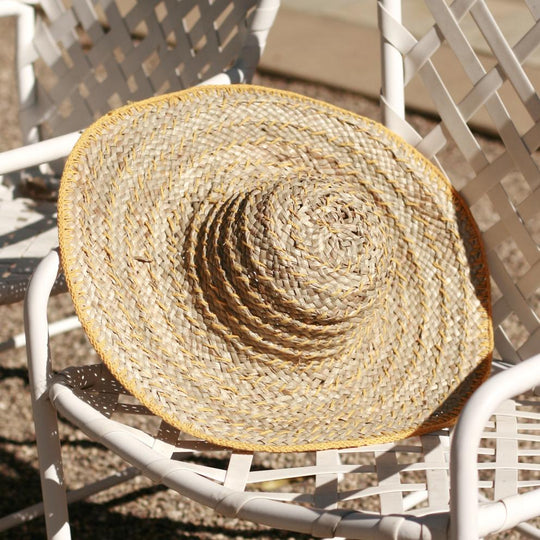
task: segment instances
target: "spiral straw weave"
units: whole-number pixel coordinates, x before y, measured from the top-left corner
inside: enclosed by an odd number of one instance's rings
[[[239,449],[289,451],[344,447],[394,439],[450,425],[471,392],[486,378],[490,368],[492,344],[488,275],[479,233],[466,206],[437,169],[406,143],[375,122],[299,95],[251,86],[199,88],[131,104],[99,120],[81,138],[70,156],[60,188],[59,217],[61,256],[68,284],[84,329],[110,371],[146,406],[177,428],[210,441]]]

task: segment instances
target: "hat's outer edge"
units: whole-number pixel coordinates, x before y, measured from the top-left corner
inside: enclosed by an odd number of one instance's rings
[[[453,426],[457,420],[455,409],[448,414],[437,416],[435,420],[429,420],[420,426],[386,435],[347,440],[288,445],[250,444],[210,435],[192,424],[184,424],[165,412],[155,403],[147,403],[144,394],[127,380],[114,361],[113,352],[107,349],[100,337],[100,330],[87,315],[84,304],[84,291],[68,271],[76,261],[67,247],[71,236],[70,232],[77,225],[68,221],[69,191],[77,189],[72,173],[90,143],[98,139],[107,127],[115,124],[118,119],[130,116],[132,111],[141,111],[149,106],[162,103],[187,102],[201,94],[216,92],[229,93],[241,93],[247,90],[292,98],[296,100],[314,103],[331,111],[354,118],[358,118],[382,132],[399,147],[405,150],[422,163],[425,169],[452,198],[475,233],[474,246],[481,253],[484,271],[480,276],[485,284],[485,296],[482,300],[482,304],[487,313],[488,324],[485,329],[482,350],[486,352],[485,358],[479,362],[470,380],[473,391],[490,376],[494,338],[493,334],[490,283],[486,254],[480,231],[468,206],[447,178],[437,167],[415,148],[389,129],[375,121],[329,103],[290,92],[253,85],[232,85],[222,86],[206,85],[150,98],[142,101],[129,103],[101,117],[83,132],[66,161],[58,198],[58,225],[61,264],[64,270],[67,284],[73,300],[75,311],[90,342],[106,366],[125,388],[154,414],[185,433],[223,447],[247,451],[282,452],[298,452],[347,448],[392,442],[415,435],[421,435]],[[459,411],[471,395],[460,396]]]

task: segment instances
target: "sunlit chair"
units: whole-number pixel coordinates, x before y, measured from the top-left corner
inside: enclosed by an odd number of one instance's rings
[[[16,25],[15,70],[23,147],[0,152],[0,305],[22,301],[28,282],[40,259],[59,243],[56,222],[58,182],[67,156],[84,128],[111,109],[127,102],[208,82],[216,84],[244,83],[250,81],[264,49],[267,33],[273,22],[279,4],[276,0],[204,1],[75,1],[68,4],[55,0],[34,1],[4,0],[0,3],[0,17],[14,17]],[[74,500],[134,476],[138,472],[130,469],[68,496]],[[0,530],[42,514],[44,506],[38,505],[0,520]],[[76,316],[50,323],[50,335],[68,330],[78,325]],[[25,334],[18,334],[0,344],[0,351],[25,344]],[[56,294],[68,290],[60,271],[51,290]]]
[[[225,515],[318,537],[474,539],[516,527],[533,538],[540,535],[532,520],[540,514],[538,467],[538,400],[530,390],[540,382],[538,291],[538,167],[536,156],[540,134],[540,99],[522,64],[537,46],[540,10],[528,2],[530,21],[509,44],[485,1],[425,2],[435,23],[418,38],[402,25],[400,1],[379,1],[383,67],[382,102],[385,123],[443,169],[445,152],[460,153],[466,170],[453,181],[463,200],[444,189],[445,181],[414,151],[377,126],[326,105],[295,96],[256,89],[227,93],[213,88],[125,109],[123,115],[106,118],[81,140],[68,164],[60,219],[62,257],[82,325],[107,365],[69,369],[53,377],[47,346],[46,304],[60,264],[56,250],[43,259],[31,283],[26,302],[28,352],[48,534],[52,539],[70,535],[56,423],[56,411],[149,477]],[[438,341],[409,367],[416,370],[423,361],[434,369],[428,377],[408,380],[418,395],[380,370],[372,406],[367,403],[360,371],[319,373],[321,389],[348,387],[351,391],[325,403],[325,392],[312,391],[318,417],[293,375],[314,386],[318,362],[338,355],[348,365],[350,331],[362,342],[358,329],[378,336],[393,320],[395,329],[365,354],[365,366],[408,347],[406,331],[418,328],[402,317],[379,316],[376,324],[346,325],[348,317],[363,317],[407,289],[407,257],[385,257],[395,246],[377,243],[388,235],[386,188],[409,209],[409,224],[418,218],[418,228],[442,222],[421,221],[436,192],[460,215],[458,231],[450,214],[442,215],[451,228],[429,236],[437,248],[427,259],[416,259],[416,272],[468,268],[475,286],[467,293],[425,276],[414,283],[419,295],[394,305],[398,314],[419,310],[429,288],[432,301],[451,308],[442,320],[457,322],[456,339],[476,352],[451,354],[438,367],[435,359],[444,348]],[[450,415],[445,407],[397,432],[388,429],[410,407],[423,407],[425,392],[439,392],[450,380],[434,376],[449,365],[464,377]],[[403,88],[419,78],[442,118],[422,136],[405,121]],[[266,359],[265,371],[252,387],[280,388],[274,401],[279,420],[278,426],[265,430],[274,409],[269,404],[265,418],[245,389],[249,365],[223,353],[223,341],[255,364]],[[136,138],[137,147],[148,149],[146,163],[141,150],[114,160],[115,137],[143,127],[157,145],[180,116],[189,130],[160,152]],[[321,268],[320,246],[309,234],[324,227],[331,239],[338,222],[347,240],[334,246],[338,257],[325,272],[327,282],[311,280],[311,270]],[[387,280],[330,281],[341,269],[355,267],[357,245],[350,236],[362,237],[361,268],[397,274],[398,289],[387,289]],[[115,411],[149,413],[150,409],[166,420],[152,434],[112,418]],[[493,154],[471,128],[481,111],[504,146]],[[308,434],[289,430],[300,411],[291,406],[289,419],[281,402],[293,403],[295,396],[312,414],[301,422]],[[478,249],[450,257],[440,242],[449,234]],[[491,53],[485,63],[471,45],[468,30],[471,26],[483,35]],[[399,404],[375,425],[354,425],[358,414],[376,414],[389,403]],[[444,81],[457,73],[460,65],[469,89],[455,97]],[[76,201],[93,212],[102,207],[104,225],[94,232]],[[491,317],[494,342],[493,376],[484,380],[491,342],[485,314]],[[412,246],[417,229],[394,219],[405,244]],[[477,233],[461,201],[467,201],[482,233],[484,252],[476,244]],[[174,178],[189,178],[184,197],[173,198]],[[358,199],[366,206],[362,231],[352,220]],[[339,408],[349,406],[357,383],[359,410],[348,409],[350,422],[345,421]],[[291,271],[267,275],[263,262],[278,261]],[[196,149],[200,139],[216,141],[222,131],[226,136],[209,151]],[[198,460],[198,453],[219,455],[223,468]],[[419,197],[421,171],[436,183]],[[464,397],[469,397],[455,428],[441,426],[450,424]],[[229,417],[225,395],[241,411],[236,422]],[[299,251],[307,267],[297,268],[287,255]],[[300,338],[296,332],[309,322],[317,333]],[[258,150],[247,160],[241,150],[246,140]],[[300,305],[299,296],[307,289],[318,299]],[[312,199],[326,202],[314,217],[310,212]],[[221,101],[228,104],[240,95],[237,107],[215,111]],[[232,400],[237,393],[248,400],[243,410]],[[258,126],[260,138],[249,139],[246,129]],[[126,400],[127,388],[147,406]],[[104,163],[117,173],[115,179],[101,173]],[[266,312],[261,297],[272,298],[273,309]],[[123,183],[133,185],[132,197],[124,196]],[[201,370],[207,370],[207,386],[201,391]],[[386,178],[371,188],[370,174]],[[358,196],[352,177],[368,191]],[[427,333],[416,337],[419,349],[427,342]],[[464,325],[459,313],[479,318]],[[157,166],[161,180],[148,182]],[[253,431],[262,442],[246,443]],[[485,253],[491,278],[483,274]],[[125,242],[113,238],[123,227]],[[175,164],[168,175],[163,160]],[[491,284],[492,308],[485,295]],[[399,439],[415,430],[422,435]],[[244,414],[252,420],[243,431]],[[179,230],[184,243],[174,244]],[[96,188],[98,178],[109,186]],[[76,195],[80,181],[85,195]],[[91,202],[99,193],[101,206]],[[175,285],[162,291],[160,283]]]
[[[16,18],[16,50],[15,67],[23,147],[0,153],[0,262],[0,305],[23,300],[29,278],[37,263],[57,242],[55,201],[63,162],[83,128],[111,109],[128,102],[212,80],[221,84],[250,81],[265,44],[267,30],[273,20],[276,2],[239,1],[154,1],[137,2],[125,1],[89,2],[76,0],[67,7],[58,0],[31,1],[5,0],[0,3],[0,16]],[[67,330],[78,323],[73,317],[51,324],[51,333]],[[22,334],[0,344],[1,349],[25,343]],[[66,291],[61,274],[54,287],[54,292]]]

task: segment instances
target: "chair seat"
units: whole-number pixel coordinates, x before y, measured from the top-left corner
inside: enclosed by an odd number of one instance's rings
[[[56,224],[56,203],[49,200],[34,198],[19,192],[6,176],[0,184],[0,277],[0,304],[9,304],[23,300],[28,281],[39,261],[52,249],[58,245],[58,238]],[[63,277],[59,277],[54,287],[54,293],[67,291]]]
[[[319,537],[382,538],[391,531],[399,531],[397,537],[447,538],[449,513],[449,430],[392,443],[340,450],[284,454],[236,452],[189,437],[149,416],[148,410],[130,398],[102,364],[68,369],[56,375],[50,390],[50,398],[59,411],[92,439],[100,442],[140,469],[143,474],[184,494],[224,515],[258,522]],[[488,424],[478,456],[481,495],[488,501],[506,499],[540,486],[540,466],[531,462],[540,452],[533,444],[539,442],[540,414],[532,412],[539,399],[531,395],[521,400],[504,402]],[[495,531],[502,525],[491,515],[488,504],[480,514],[482,535]],[[140,414],[135,421],[126,422],[126,413]],[[116,414],[122,414],[122,424],[111,418]]]

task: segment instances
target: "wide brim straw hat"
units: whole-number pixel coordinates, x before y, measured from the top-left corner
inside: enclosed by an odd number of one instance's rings
[[[347,447],[397,439],[451,425],[468,397],[489,374],[492,348],[488,270],[480,236],[469,210],[441,172],[418,152],[380,124],[325,103],[291,93],[252,86],[221,86],[192,89],[127,105],[98,120],[82,136],[69,157],[61,183],[58,220],[62,264],[78,315],[89,339],[114,376],[151,411],[184,432],[220,445],[246,450],[293,451]]]

